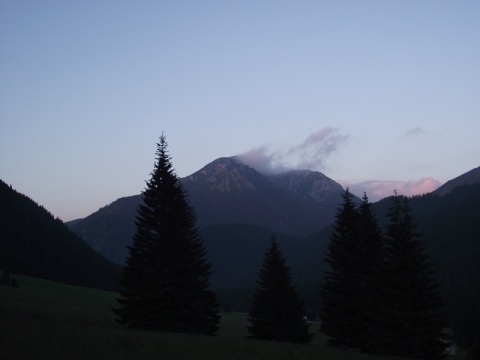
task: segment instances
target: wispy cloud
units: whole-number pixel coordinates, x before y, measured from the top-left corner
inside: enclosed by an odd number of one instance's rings
[[[407,130],[404,135],[405,138],[419,135],[424,134],[426,134],[426,132],[423,128],[416,126],[418,127],[416,127],[412,129]]]
[[[333,154],[339,151],[342,145],[346,142],[348,135],[340,134],[338,129],[331,127],[327,127],[309,135],[301,144],[294,145],[285,150],[272,150],[265,146],[256,147],[242,154],[238,155],[239,159],[246,164],[265,174],[280,173],[293,169],[323,170],[327,159]]]
[[[344,186],[348,186],[351,192],[359,197],[363,196],[364,192],[366,193],[370,201],[377,201],[383,198],[393,195],[394,191],[396,190],[398,194],[409,196],[425,194],[436,190],[441,184],[441,182],[431,177],[426,177],[418,180],[400,181],[379,181],[375,180],[354,184],[344,184]]]
[[[261,146],[253,148],[247,152],[237,156],[243,163],[250,166],[255,169],[261,173],[268,174],[276,173],[280,173],[290,170],[281,161],[281,156],[280,152],[276,151],[272,151],[266,146]]]

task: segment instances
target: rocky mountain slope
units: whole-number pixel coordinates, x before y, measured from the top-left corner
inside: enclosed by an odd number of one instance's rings
[[[217,159],[192,175],[182,179],[182,183],[197,214],[199,227],[222,223],[246,223],[265,227],[274,231],[294,235],[308,235],[328,224],[333,220],[336,205],[340,202],[343,189],[339,184],[319,172],[307,171],[292,171],[279,175],[265,175],[260,173],[233,157]]]

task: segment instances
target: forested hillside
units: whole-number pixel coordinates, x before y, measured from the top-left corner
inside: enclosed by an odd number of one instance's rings
[[[28,275],[69,284],[113,290],[118,290],[118,278],[120,267],[106,259],[95,251],[81,239],[69,230],[60,219],[56,219],[45,209],[26,196],[19,193],[0,179],[0,269],[12,273]]]

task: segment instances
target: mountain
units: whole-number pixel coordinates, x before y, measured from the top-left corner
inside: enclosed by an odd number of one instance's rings
[[[19,193],[0,179],[0,270],[7,271],[11,273],[27,275],[69,284],[113,290],[119,289],[118,279],[121,268],[96,252],[77,235],[70,231],[68,227],[60,220],[55,218],[45,209],[26,196]]]
[[[340,202],[343,189],[340,185],[319,172],[307,171],[292,171],[279,175],[265,175],[244,164],[235,157],[217,159],[200,170],[182,180],[182,184],[189,195],[189,199],[197,214],[198,226],[203,227],[221,223],[244,223],[256,225],[268,228],[274,231],[299,236],[308,235],[333,221],[336,206]]]
[[[215,225],[236,223],[249,224],[268,229],[272,233],[280,233],[292,236],[307,236],[324,227],[333,221],[337,204],[341,202],[341,195],[344,190],[340,185],[319,172],[309,171],[293,171],[278,175],[265,175],[244,164],[234,156],[215,160],[190,176],[181,179],[189,200],[197,215],[197,227],[201,229]],[[135,230],[134,221],[138,204],[142,200],[139,195],[119,199],[85,218],[68,223],[71,229],[78,234],[96,250],[111,260],[121,264],[127,255],[127,247],[130,243]]]
[[[434,191],[435,194],[442,196],[450,192],[454,189],[460,186],[465,185],[469,185],[477,183],[480,183],[480,167],[477,167],[447,182]]]

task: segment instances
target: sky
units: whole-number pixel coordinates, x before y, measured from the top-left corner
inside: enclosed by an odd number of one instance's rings
[[[186,177],[219,157],[236,156],[263,173],[276,173],[290,169],[309,169],[321,172],[361,196],[365,190],[372,202],[392,194],[394,189],[405,195],[423,194],[480,165],[480,2],[476,0],[333,1],[188,1],[103,1],[0,0],[0,178],[65,221],[84,217],[121,197],[140,194],[154,167],[156,144],[163,131],[177,176]]]

